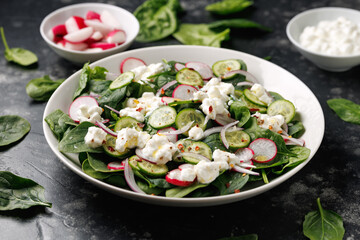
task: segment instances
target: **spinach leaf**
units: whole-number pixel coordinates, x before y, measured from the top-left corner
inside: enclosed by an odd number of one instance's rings
[[[26,209],[33,206],[43,206],[50,207],[53,205],[46,201],[44,195],[44,188],[32,180],[15,175],[13,173],[5,171],[0,171],[0,211],[10,210],[17,209]]]
[[[124,188],[127,188],[127,184],[123,175],[119,174],[115,174],[103,180],[105,181],[105,182],[110,184],[116,186]]]
[[[258,235],[256,234],[249,234],[247,235],[238,236],[232,237],[227,237],[219,239],[217,240],[258,240]]]
[[[95,171],[107,173],[112,173],[122,171],[124,170],[114,170],[108,169],[107,164],[108,163],[112,161],[118,161],[119,159],[112,158],[107,155],[101,154],[91,153],[87,153],[88,157],[89,158],[87,158],[90,165]]]
[[[89,89],[89,93],[90,92],[97,94],[102,95],[102,93],[109,89],[109,87],[112,82],[111,80],[106,80],[96,79],[92,79],[94,80],[90,80],[88,84]]]
[[[303,232],[305,236],[312,240],[342,240],[344,236],[345,230],[343,226],[343,222],[341,216],[334,212],[330,210],[323,209],[320,202],[320,198],[317,198],[318,211],[313,211],[308,213],[305,217],[303,224]]]
[[[131,82],[128,86],[128,92],[132,94],[130,95],[135,98],[139,98],[142,97],[143,93],[146,92],[151,92],[155,93],[155,89],[147,84],[142,84],[135,82]]]
[[[247,182],[249,178],[249,174],[243,175],[242,173],[232,172],[227,171],[222,174],[212,182],[212,185],[216,186],[218,189],[220,193],[220,195],[225,195],[235,193],[235,192],[240,190]]]
[[[82,163],[82,168],[83,172],[92,177],[96,179],[103,180],[110,177],[112,175],[109,173],[105,173],[97,171],[96,170],[92,168],[87,159]]]
[[[85,143],[84,139],[87,133],[89,127],[93,126],[95,125],[89,122],[83,122],[80,124],[65,135],[59,143],[58,147],[60,152],[69,153],[91,152],[99,153],[104,151],[101,147],[95,149],[90,147],[86,144]]]
[[[170,197],[181,198],[189,194],[197,189],[202,188],[207,186],[209,185],[205,184],[196,183],[192,185],[187,187],[177,187],[166,190],[165,195],[166,197]]]
[[[154,187],[149,187],[149,185],[145,183],[146,182],[140,180],[136,180],[136,183],[140,189],[144,191],[145,193],[150,194],[158,195],[162,193],[165,190],[160,188]]]
[[[252,5],[253,5],[253,1],[245,0],[223,0],[218,2],[217,2],[207,5],[205,8],[207,11],[221,15],[226,15],[239,12],[247,8]]]
[[[23,137],[29,132],[31,127],[29,122],[25,119],[19,116],[13,115],[2,115],[4,116],[0,116],[0,147],[8,145],[15,142],[19,140]]]
[[[349,100],[341,98],[337,99],[331,99],[327,101],[328,106],[344,121],[360,125],[360,105],[353,102]]]
[[[203,140],[204,143],[208,144],[212,151],[215,151],[217,149],[224,150],[222,151],[227,151],[227,150],[222,142],[220,138],[220,134],[219,133],[215,133],[210,135]]]
[[[56,136],[59,142],[67,132],[67,131],[71,130],[73,127],[77,125],[74,122],[69,116],[59,109],[58,109],[48,115],[44,119],[52,131]]]
[[[178,0],[147,0],[137,8],[134,12],[135,17],[138,19],[140,26],[140,30],[136,40],[140,42],[150,42],[159,40],[169,36],[175,32],[178,24],[177,13],[182,10]]]
[[[47,75],[46,75],[42,78],[38,78],[30,80],[26,86],[26,91],[28,95],[32,98],[37,101],[48,101],[54,91],[61,85],[64,80],[65,79],[60,79],[55,81],[51,80],[49,76]]]
[[[111,118],[111,114],[109,109],[104,106],[106,105],[116,109],[120,109],[118,108],[121,107],[122,101],[123,100],[125,96],[127,91],[127,87],[123,87],[118,89],[112,90],[109,89],[102,93],[102,95],[98,100],[99,105],[103,108],[104,108],[104,117],[107,118]]]
[[[12,48],[10,49],[7,43],[4,32],[3,27],[0,27],[0,31],[5,50],[4,54],[7,61],[12,61],[22,66],[28,66],[33,64],[37,62],[38,60],[37,56],[32,52],[28,50],[20,48]]]
[[[288,134],[293,137],[295,138],[299,138],[305,131],[305,129],[302,123],[303,122],[297,121],[292,121],[292,122],[288,124]]]
[[[269,94],[273,97],[275,101],[277,100],[281,100],[284,99],[279,93],[275,92],[269,91]]]
[[[254,28],[266,31],[271,31],[271,29],[267,27],[253,21],[245,19],[237,18],[233,18],[235,19],[230,19],[220,20],[210,23],[209,26],[211,28]]]
[[[246,106],[243,106],[242,102],[236,101],[230,105],[230,109],[229,110],[231,114],[231,115],[234,119],[239,120],[239,123],[237,125],[238,127],[242,127],[243,125],[247,123],[251,116],[250,112]]]
[[[217,32],[211,29],[208,24],[181,24],[178,31],[173,34],[176,39],[182,43],[188,45],[197,45],[217,47],[221,47],[221,41],[229,39],[230,29],[226,29],[220,32]]]
[[[310,153],[310,149],[306,148],[307,147],[295,146],[289,146],[290,153],[291,152],[296,154],[295,158],[294,156],[289,156],[287,159],[288,162],[283,166],[281,170],[277,171],[273,171],[273,173],[278,174],[282,174],[283,172],[286,168],[290,169],[295,167],[304,161],[309,157]]]

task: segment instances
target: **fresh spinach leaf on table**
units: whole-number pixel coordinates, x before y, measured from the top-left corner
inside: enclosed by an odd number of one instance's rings
[[[209,23],[209,27],[212,28],[252,28],[259,29],[265,31],[271,31],[271,29],[267,27],[253,21],[247,19],[235,18],[233,19],[227,19],[215,21],[211,23]]]
[[[26,91],[28,95],[32,98],[37,101],[45,101],[49,100],[49,99],[55,90],[63,83],[64,79],[61,79],[54,81],[47,75],[46,75],[42,78],[38,78],[30,80],[26,86]]]
[[[138,19],[140,26],[140,30],[136,40],[140,42],[150,42],[159,40],[169,36],[176,31],[178,24],[177,14],[182,11],[181,5],[178,0],[147,0],[137,8],[134,12],[135,17]]]
[[[38,60],[37,56],[32,52],[28,50],[21,48],[9,48],[9,47],[6,40],[3,27],[0,27],[0,31],[5,50],[4,54],[7,61],[11,61],[16,63],[22,66],[29,66],[37,62]]]
[[[32,180],[31,179],[23,178],[12,173],[7,171],[0,171],[0,211],[10,210],[17,209],[26,209],[33,206],[41,206],[50,207],[53,205],[46,201],[44,195],[44,188]]]
[[[63,138],[64,135],[77,125],[69,116],[59,109],[57,109],[44,118],[45,121],[56,136],[59,141]]]
[[[345,230],[343,226],[343,221],[341,217],[336,213],[330,210],[323,209],[320,202],[320,198],[317,199],[318,210],[310,212],[306,215],[303,224],[303,232],[305,236],[312,240],[342,240],[344,236]]]
[[[217,14],[222,15],[226,15],[236,13],[241,11],[247,8],[252,5],[253,5],[253,1],[245,0],[223,0],[208,5],[204,8],[208,11]]]
[[[2,115],[4,116],[0,116],[0,147],[8,145],[15,142],[19,140],[23,137],[29,132],[31,127],[29,122],[25,119],[19,116],[13,115]]]
[[[360,105],[353,102],[349,100],[341,98],[337,98],[339,99],[331,99],[327,101],[328,106],[344,121],[360,125]]]
[[[230,29],[228,28],[222,31],[218,32],[210,28],[208,24],[181,24],[177,32],[174,33],[173,36],[175,38],[180,42],[187,45],[197,45],[217,47],[221,47],[221,42],[229,39]]]

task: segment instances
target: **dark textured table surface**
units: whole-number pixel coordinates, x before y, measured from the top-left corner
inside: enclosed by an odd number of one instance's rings
[[[346,231],[344,239],[351,240],[360,239],[360,147],[360,126],[344,122],[337,117],[326,104],[327,99],[341,97],[360,103],[360,66],[343,73],[332,73],[321,70],[305,59],[292,47],[285,34],[286,23],[296,14],[307,9],[326,6],[336,6],[360,9],[360,0],[319,0],[315,1],[257,0],[252,8],[236,16],[249,18],[272,28],[272,33],[262,33],[251,31],[234,31],[230,40],[224,43],[222,47],[238,50],[260,57],[271,56],[271,61],[297,76],[314,92],[324,111],[326,123],[325,135],[321,146],[313,159],[296,175],[276,188],[253,198],[223,206],[196,208],[180,208],[155,206],[131,201],[111,194],[100,189],[85,181],[62,164],[53,153],[45,140],[42,127],[42,116],[46,103],[33,102],[25,93],[25,87],[29,80],[47,75],[55,79],[66,78],[79,69],[54,53],[41,38],[39,28],[42,19],[49,13],[63,6],[80,2],[73,0],[52,1],[38,0],[1,0],[0,5],[0,25],[4,27],[8,42],[11,47],[21,47],[31,50],[39,56],[38,66],[31,68],[24,68],[7,62],[3,56],[4,49],[0,46],[0,92],[1,100],[0,109],[1,115],[14,114],[24,117],[31,123],[31,131],[24,139],[8,148],[0,149],[0,168],[31,179],[44,186],[47,200],[53,203],[53,208],[34,207],[27,210],[18,210],[0,213],[0,239],[200,239],[215,239],[253,233],[257,233],[260,239],[306,239],[302,232],[302,225],[305,214],[316,209],[316,199],[320,198],[324,208],[332,210],[342,216]],[[186,11],[181,17],[181,22],[204,23],[214,21],[216,17],[206,12],[203,7],[214,1],[197,0],[179,0]],[[103,2],[117,5],[132,12],[144,1],[136,0],[112,0]],[[178,44],[175,39],[170,38],[157,42],[145,44],[135,42],[130,49],[148,46]]]

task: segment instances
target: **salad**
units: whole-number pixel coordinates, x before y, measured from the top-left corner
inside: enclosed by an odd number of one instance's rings
[[[300,137],[306,131],[301,121],[296,120],[296,108],[292,102],[283,98],[279,93],[267,91],[252,74],[247,71],[246,63],[240,59],[229,59],[216,61],[211,67],[204,63],[193,61],[187,62],[165,61],[148,65],[140,59],[131,57],[123,60],[120,66],[120,75],[114,74],[99,66],[91,67],[86,63],[83,67],[75,95],[67,113],[59,109],[46,116],[45,120],[59,141],[58,149],[64,153],[77,153],[83,171],[90,176],[116,186],[140,193],[169,197],[205,197],[237,193],[271,181],[278,176],[285,173],[309,158],[310,151]]]

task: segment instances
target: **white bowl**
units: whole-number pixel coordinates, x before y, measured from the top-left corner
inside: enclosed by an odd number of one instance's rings
[[[82,3],[67,6],[54,11],[44,18],[40,26],[40,31],[41,35],[47,44],[60,56],[76,64],[82,64],[89,61],[92,62],[100,59],[123,51],[130,47],[130,46],[135,39],[139,31],[139,22],[133,14],[122,8],[113,5],[100,3]],[[46,33],[53,27],[59,24],[64,24],[67,19],[73,15],[84,17],[89,10],[100,12],[103,10],[107,10],[121,23],[123,23],[123,29],[126,34],[126,41],[122,44],[113,48],[94,53],[79,51],[69,50],[59,46],[48,37]]]
[[[292,43],[303,56],[312,62],[320,68],[330,71],[337,72],[345,71],[355,66],[360,64],[360,54],[345,56],[333,56],[319,53],[305,49],[300,43],[299,38],[301,34],[305,27],[310,26],[316,26],[319,22],[324,20],[333,21],[340,17],[344,17],[349,20],[359,25],[360,25],[360,11],[345,8],[333,7],[323,7],[325,8],[320,8],[308,10],[301,13],[292,18],[287,25],[286,30],[287,35],[289,39]]]
[[[323,111],[318,101],[315,96],[311,91],[301,80],[282,68],[270,62],[248,54],[237,51],[227,49],[197,46],[177,46],[172,46],[152,47],[128,51],[100,60],[90,65],[91,67],[98,66],[104,67],[111,73],[119,74],[120,69],[119,65],[125,58],[132,57],[141,58],[147,64],[162,62],[162,59],[184,62],[191,61],[199,61],[211,65],[219,60],[230,59],[241,59],[245,61],[249,70],[262,84],[266,89],[280,93],[283,97],[293,102],[297,109],[297,119],[302,121],[306,129],[305,134],[301,137],[306,141],[306,146],[311,150],[311,154],[307,160],[288,172],[276,178],[269,183],[247,190],[243,190],[239,193],[221,196],[189,198],[171,198],[141,194],[121,188],[113,186],[89,176],[82,171],[77,156],[73,154],[67,154],[61,153],[58,149],[58,141],[44,120],[43,123],[44,135],[51,149],[62,162],[73,171],[80,176],[100,188],[120,196],[147,203],[171,206],[207,206],[224,204],[241,200],[255,196],[271,189],[290,178],[308,163],[317,151],[322,141],[325,125]],[[67,112],[72,100],[73,95],[78,86],[81,70],[79,70],[67,79],[53,94],[49,100],[45,109],[43,119],[52,112],[57,109]]]

